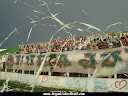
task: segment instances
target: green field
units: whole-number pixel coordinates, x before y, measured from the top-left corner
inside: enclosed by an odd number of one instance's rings
[[[12,89],[14,90],[10,91],[8,92],[30,92],[32,88],[31,85],[18,82],[9,81],[8,84],[9,90]],[[80,91],[76,91],[67,89],[63,89],[57,88],[59,89],[55,88],[45,87],[40,86],[36,86],[33,91],[36,92],[78,92]],[[0,85],[1,89],[3,85],[3,82],[5,82],[5,80],[0,80]]]

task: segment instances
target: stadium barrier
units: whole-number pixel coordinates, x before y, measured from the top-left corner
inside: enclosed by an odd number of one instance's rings
[[[12,73],[6,72],[0,72],[0,78],[3,79],[10,78],[10,80],[21,82],[23,83],[27,83],[31,84],[36,83],[37,85],[51,87],[55,87],[60,88],[62,87],[68,89],[77,89],[81,90],[83,89],[87,90],[87,85],[86,81],[87,82],[89,78],[84,77],[80,78],[82,77],[64,77],[52,76],[44,75],[40,75],[36,81],[37,82],[34,82],[35,75],[27,74]],[[95,78],[94,81],[94,90],[101,92],[99,91],[106,92],[128,92],[128,83],[127,85],[128,80],[126,79],[115,79],[99,78]]]

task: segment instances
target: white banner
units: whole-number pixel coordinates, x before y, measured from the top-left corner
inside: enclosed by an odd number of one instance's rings
[[[100,64],[102,61],[101,68],[108,67],[115,67],[116,62],[118,61],[125,62],[126,64],[125,69],[127,69],[128,67],[128,47],[117,47],[119,48],[114,48],[110,49],[110,48],[95,50],[81,50],[75,51],[77,50],[72,51],[68,51],[62,52],[61,56],[60,53],[58,52],[49,52],[44,65],[43,70],[45,72],[50,72],[48,71],[55,72],[61,72],[78,73],[82,73],[86,74],[90,73],[92,74],[96,68],[97,64]],[[26,54],[23,56],[20,54],[6,55],[6,68],[9,69],[15,69],[26,70],[30,70],[37,71],[39,68],[44,58],[46,53],[41,53],[43,54],[37,53],[33,53],[31,54]],[[128,70],[122,70],[124,71],[120,73],[128,73]],[[108,56],[105,60],[103,59],[107,56]],[[19,66],[19,64],[21,58],[21,62]],[[57,64],[56,63],[59,58],[59,60]],[[59,54],[60,55],[60,59],[59,56]]]

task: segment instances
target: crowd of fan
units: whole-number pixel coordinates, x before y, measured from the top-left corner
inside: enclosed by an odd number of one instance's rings
[[[88,36],[81,36],[74,38],[66,38],[62,40],[58,39],[60,38],[54,40],[50,42],[50,44],[49,46],[49,42],[40,43],[33,44],[21,45],[20,46],[20,52],[31,53],[38,53],[55,52],[60,52],[61,48],[63,52],[64,51],[81,50],[91,50],[107,48],[119,47],[123,45],[123,46],[127,46],[128,44],[128,31],[122,31],[124,32],[116,33],[104,34],[100,35],[100,34]]]

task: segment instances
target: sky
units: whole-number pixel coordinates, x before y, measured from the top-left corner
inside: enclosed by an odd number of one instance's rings
[[[62,25],[55,20],[48,18],[43,19],[39,22],[32,23],[30,19],[31,18],[35,21],[39,20],[45,17],[41,12],[46,14],[47,16],[51,16],[50,12],[49,12],[47,6],[37,0],[0,0],[0,49],[5,49],[22,44],[27,44],[31,43],[44,42],[50,40],[51,36],[55,35],[53,39],[60,37],[61,38],[65,38],[71,36],[70,34],[66,33],[63,29],[61,30],[56,34],[54,33],[57,32],[61,27],[62,29]],[[114,26],[111,26],[107,31],[106,29],[106,33],[111,32],[126,31],[127,29],[124,25],[128,26],[128,15],[127,8],[128,0],[44,0],[48,5],[53,15],[57,14],[59,14],[55,16],[64,24],[68,24],[72,22],[75,27],[71,29],[67,28],[66,27],[66,31],[70,32],[73,36],[84,36],[93,34],[98,33],[103,33],[91,28],[87,32],[82,32],[75,30],[79,28],[87,31],[88,27],[77,22],[85,23],[91,25],[96,28],[102,30],[100,31],[104,31],[109,25],[114,24],[120,22],[124,24],[118,24]],[[16,29],[18,30],[13,33],[10,36],[7,40],[5,40],[7,36],[8,37],[11,32]],[[26,3],[30,5],[30,6],[26,5]],[[4,41],[4,40],[6,41],[2,43],[3,40]],[[30,32],[31,30],[31,34],[29,34]],[[33,25],[38,24],[35,26]],[[32,9],[35,8],[37,9]],[[40,13],[39,10],[41,11]]]

